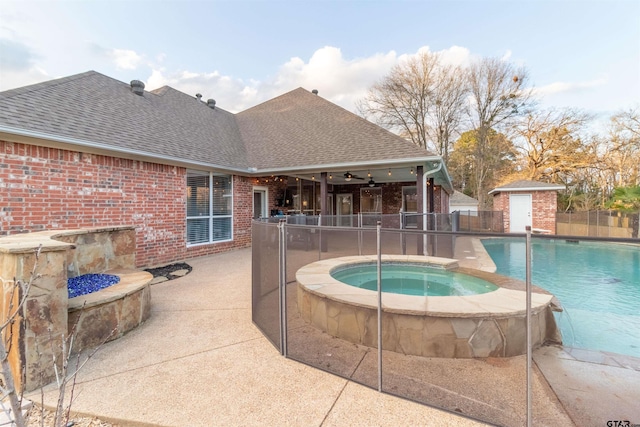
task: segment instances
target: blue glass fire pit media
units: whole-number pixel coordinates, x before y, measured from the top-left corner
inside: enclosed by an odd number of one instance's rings
[[[71,298],[92,293],[108,287],[119,282],[119,277],[115,275],[105,274],[86,274],[68,279],[68,297]]]

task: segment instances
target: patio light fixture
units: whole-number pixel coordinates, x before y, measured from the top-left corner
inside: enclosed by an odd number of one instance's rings
[[[371,178],[368,182],[369,187],[374,187],[375,185],[375,181],[372,179]]]

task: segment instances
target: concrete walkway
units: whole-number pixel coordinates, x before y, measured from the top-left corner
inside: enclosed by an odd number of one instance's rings
[[[83,368],[77,378],[73,411],[85,415],[92,415],[122,426],[228,426],[232,425],[353,426],[395,425],[400,426],[474,426],[483,424],[446,412],[391,396],[281,356],[251,321],[251,249],[246,249],[187,261],[194,269],[187,276],[152,286],[152,316],[145,324],[121,338],[105,345]],[[600,426],[608,420],[627,420],[640,424],[640,359],[612,356],[567,349],[545,347],[534,352],[534,361],[551,386],[550,399],[559,398],[559,407],[547,421],[563,425]],[[58,391],[49,386],[45,391],[45,405],[55,406]],[[26,397],[39,403],[41,394],[37,392]],[[473,372],[466,372],[460,379],[474,377]],[[482,388],[491,395],[491,385]],[[520,395],[522,384],[515,393]]]
[[[184,277],[152,286],[152,316],[145,324],[121,338],[103,346],[78,374],[73,412],[93,416],[125,426],[229,426],[233,425],[352,426],[394,425],[463,426],[483,425],[471,420],[382,393],[283,357],[251,322],[251,251],[247,249],[218,255],[189,260],[194,270]],[[57,391],[48,386],[45,390],[45,405],[54,406],[58,395]],[[39,403],[41,397],[38,391],[26,397]]]

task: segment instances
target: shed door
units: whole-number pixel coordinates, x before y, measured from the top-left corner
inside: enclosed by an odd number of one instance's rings
[[[512,194],[509,196],[510,212],[510,222],[509,231],[513,233],[524,233],[526,226],[532,226],[532,198],[531,194]]]

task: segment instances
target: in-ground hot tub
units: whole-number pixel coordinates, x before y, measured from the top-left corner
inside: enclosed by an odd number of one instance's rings
[[[417,356],[460,358],[487,357],[508,357],[526,353],[526,295],[523,282],[495,274],[459,267],[456,260],[435,257],[382,255],[383,269],[390,264],[422,265],[426,268],[437,268],[453,273],[463,280],[467,276],[470,282],[482,280],[496,287],[483,293],[462,293],[451,296],[422,296],[383,292],[382,301],[383,349]],[[298,308],[303,319],[317,328],[333,336],[358,344],[377,348],[377,292],[349,285],[334,278],[331,273],[377,262],[377,256],[353,256],[318,261],[303,267],[296,272]],[[555,308],[553,296],[537,288],[532,294],[532,344],[535,348],[546,342],[560,342],[561,338],[552,312]]]

